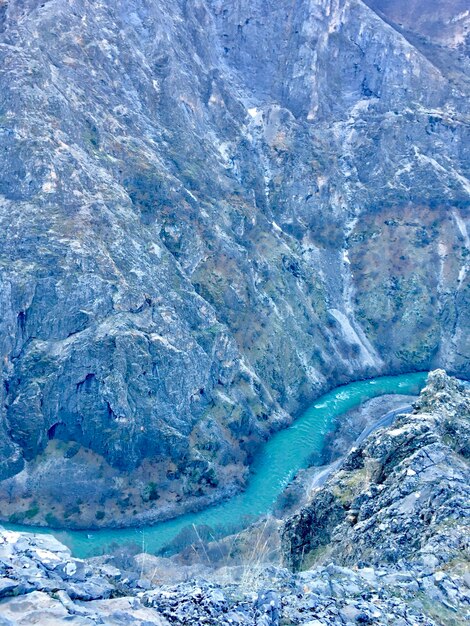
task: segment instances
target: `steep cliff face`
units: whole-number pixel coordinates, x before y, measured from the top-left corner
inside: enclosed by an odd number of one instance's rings
[[[358,0],[243,1],[134,1],[116,2],[11,0],[0,3],[1,106],[0,115],[0,335],[2,362],[0,470],[5,494],[32,511],[32,492],[45,499],[72,479],[93,505],[56,510],[56,519],[91,524],[99,500],[115,521],[131,510],[154,509],[157,496],[161,515],[177,511],[195,495],[203,502],[238,486],[254,446],[326,387],[355,377],[442,365],[462,375],[470,375],[469,314],[469,115],[467,82],[431,59],[384,16]],[[438,42],[442,49],[456,51],[447,40]]]
[[[467,3],[463,0],[434,0],[424,3],[419,0],[366,0],[366,4],[372,8],[394,28],[404,36],[413,45],[452,80],[468,82],[470,39],[470,14]]]
[[[317,563],[333,562],[348,566],[360,563],[375,567],[406,562],[409,566],[443,569],[456,574],[465,570],[468,558],[465,538],[468,534],[469,459],[470,389],[455,379],[446,376],[441,369],[429,374],[428,383],[416,403],[413,414],[403,415],[390,427],[376,432],[350,452],[338,470],[321,489],[315,491],[309,504],[286,522],[283,534],[286,560],[296,569]]]

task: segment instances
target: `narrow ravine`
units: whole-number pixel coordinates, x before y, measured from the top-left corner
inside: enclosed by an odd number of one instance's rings
[[[71,549],[74,556],[87,557],[107,552],[115,544],[138,543],[149,553],[156,553],[164,548],[186,528],[193,525],[205,525],[214,528],[233,529],[241,526],[271,511],[276,499],[296,473],[307,465],[312,453],[321,449],[325,435],[329,432],[336,417],[356,407],[368,399],[387,394],[418,394],[426,382],[427,371],[395,376],[389,376],[351,383],[337,388],[321,397],[311,406],[289,427],[277,433],[264,445],[252,467],[252,473],[246,490],[230,499],[199,512],[191,513],[152,526],[122,529],[106,529],[95,531],[63,531],[4,524],[7,529],[40,532],[50,532]],[[383,418],[384,422],[393,419],[392,411]],[[369,433],[362,433],[362,438]]]

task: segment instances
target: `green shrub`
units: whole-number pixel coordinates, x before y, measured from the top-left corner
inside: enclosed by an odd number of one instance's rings
[[[33,506],[24,513],[25,520],[26,519],[31,519],[35,517],[39,512],[39,507],[37,504],[33,504]]]
[[[160,497],[158,490],[157,484],[153,482],[149,482],[147,486],[144,489],[142,493],[142,498],[145,502],[158,500]]]
[[[48,526],[55,528],[60,527],[60,522],[57,517],[56,517],[51,513],[47,513],[45,517],[45,520]]]

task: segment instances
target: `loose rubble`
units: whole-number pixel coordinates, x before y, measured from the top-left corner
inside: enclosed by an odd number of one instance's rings
[[[401,598],[421,585],[425,588],[426,582],[417,582],[413,574],[386,569],[376,572],[370,568],[354,570],[333,565],[295,574],[284,568],[268,567],[252,579],[252,590],[239,583],[225,585],[209,580],[193,580],[175,585],[162,585],[153,589],[150,580],[131,579],[101,559],[85,561],[71,557],[69,550],[51,536],[18,533],[2,530],[0,538],[0,626],[39,624],[45,626],[56,624],[74,624],[86,626],[94,624],[167,625],[207,624],[217,626],[241,625],[276,626],[283,624],[333,625],[378,623],[394,625],[439,624]],[[440,589],[453,589],[446,577],[430,577],[437,595]]]

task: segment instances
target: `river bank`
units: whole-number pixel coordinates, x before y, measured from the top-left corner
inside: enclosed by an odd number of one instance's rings
[[[217,530],[226,529],[227,533],[240,529],[260,516],[272,510],[278,497],[298,471],[307,466],[311,455],[322,448],[324,439],[336,417],[351,410],[370,398],[392,393],[407,394],[417,393],[424,384],[427,374],[422,372],[395,376],[390,376],[355,382],[338,388],[321,397],[289,427],[277,433],[263,446],[253,464],[251,476],[245,491],[226,501],[198,512],[188,514],[151,526],[141,528],[107,529],[96,531],[49,531],[71,548],[74,555],[82,557],[105,553],[113,546],[130,543],[139,545],[145,543],[148,552],[157,553],[187,528],[193,525],[206,525]],[[8,525],[7,527],[16,530],[25,530],[24,526]]]

